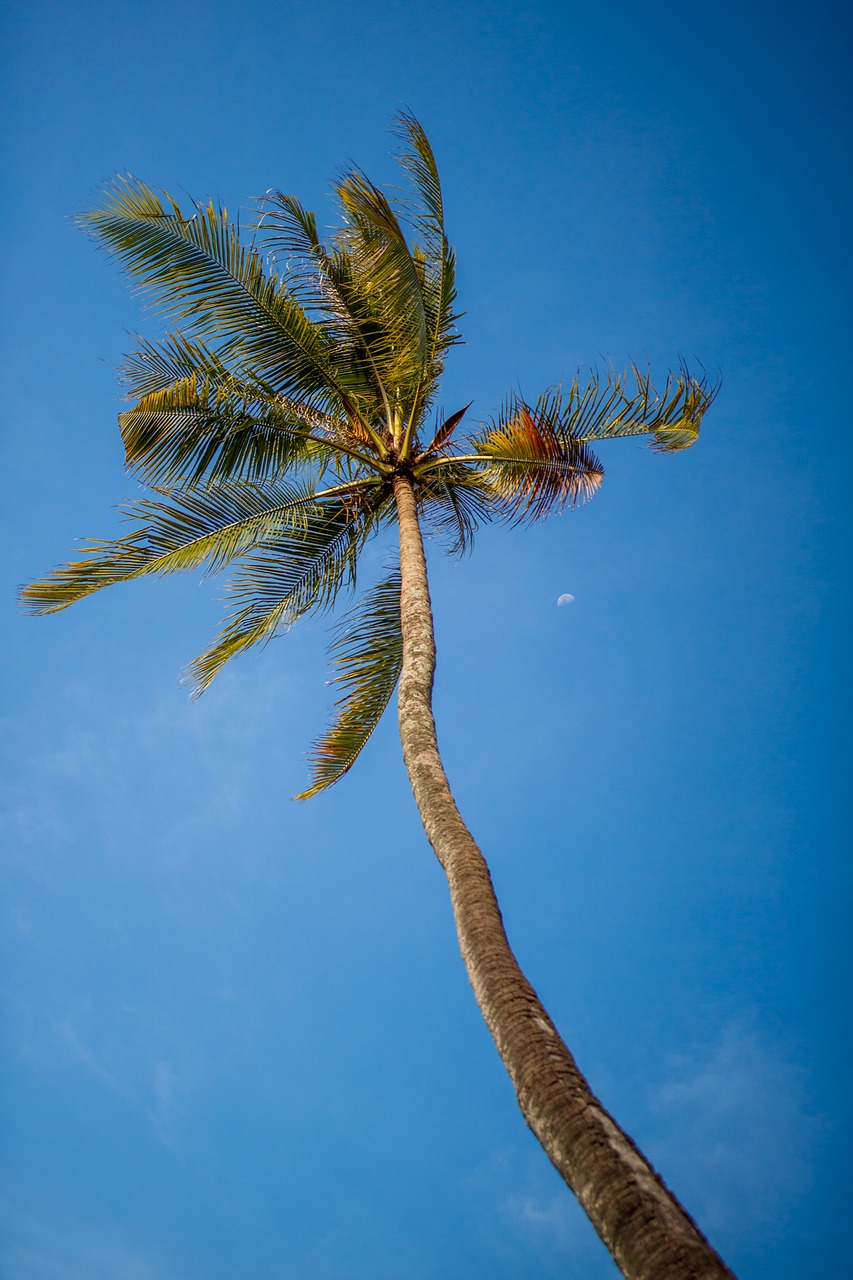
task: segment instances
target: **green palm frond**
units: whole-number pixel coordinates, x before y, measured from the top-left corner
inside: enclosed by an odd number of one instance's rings
[[[223,382],[233,375],[216,350],[198,340],[194,340],[178,331],[168,333],[158,342],[139,334],[134,335],[138,344],[136,351],[125,356],[119,368],[119,378],[125,389],[126,399],[135,401],[164,390],[189,377],[203,377]],[[253,387],[259,392],[274,395],[274,390],[251,379]]]
[[[306,462],[311,456],[311,440],[305,428],[294,423],[279,407],[260,404],[241,387],[216,385],[207,380],[191,377],[162,391],[149,394],[136,407],[118,416],[128,464],[153,486],[190,486],[243,477],[263,478],[279,476],[295,464]]]
[[[393,430],[394,407],[423,357],[426,321],[417,267],[393,208],[386,196],[356,172],[343,178],[336,188],[345,224],[328,247],[319,240],[315,217],[294,197],[273,189],[264,198],[259,226],[271,251],[287,255],[287,284],[312,313],[321,318],[334,343],[338,365],[346,369],[349,384],[361,386],[364,398],[379,397],[387,426]]]
[[[442,371],[443,358],[450,346],[462,339],[455,328],[460,316],[453,311],[456,298],[456,266],[455,255],[447,240],[442,189],[434,154],[422,126],[410,113],[401,113],[396,119],[394,132],[406,145],[396,158],[411,180],[415,194],[415,206],[411,218],[424,243],[415,247],[414,256],[419,272],[429,339],[429,361],[418,396],[418,405],[426,406],[432,398]]]
[[[395,123],[395,134],[407,145],[397,159],[413,184],[417,201],[412,220],[423,238],[424,257],[427,269],[427,303],[432,315],[432,341],[435,355],[457,338],[450,336],[453,326],[458,317],[451,312],[455,296],[455,257],[447,241],[442,188],[434,153],[422,127],[415,117],[403,112]]]
[[[322,320],[328,332],[335,335],[336,345],[342,338],[348,342],[364,342],[358,325],[369,315],[368,301],[347,290],[346,285],[352,278],[345,258],[333,243],[326,245],[320,238],[314,213],[305,209],[296,196],[271,188],[259,203],[258,231],[262,234],[264,244],[274,260],[283,255],[286,264],[285,273],[287,284],[314,318]]]
[[[341,504],[346,492],[319,498],[311,485],[236,483],[180,493],[167,502],[144,500],[127,507],[126,514],[136,527],[120,540],[95,540],[83,546],[84,558],[58,567],[53,574],[24,588],[20,596],[28,611],[38,614],[56,612],[104,587],[146,575],[158,575],[190,570],[204,565],[210,575],[251,549],[285,537],[299,540],[319,502]]]
[[[355,584],[357,558],[366,538],[379,526],[386,497],[377,485],[362,498],[358,493],[318,497],[304,507],[299,527],[286,528],[264,542],[257,552],[244,559],[228,588],[227,596],[235,608],[213,645],[189,665],[186,678],[198,696],[230,658],[260,642],[265,643],[310,612],[322,612],[331,606],[341,589]]]
[[[335,236],[335,243],[345,256],[358,295],[368,301],[376,324],[370,343],[372,356],[379,371],[386,394],[398,404],[401,413],[408,413],[421,381],[428,356],[429,331],[422,287],[422,278],[397,216],[387,196],[359,172],[353,171],[338,182],[335,191],[347,222]]]
[[[260,202],[260,213],[257,228],[264,231],[265,243],[272,248],[282,250],[286,256],[296,254],[313,262],[325,252],[318,232],[315,214],[304,207],[296,196],[271,188]]]
[[[435,159],[420,125],[412,117],[402,117],[397,132],[408,145],[400,159],[415,186],[416,206],[410,221],[423,238],[422,243],[408,241],[398,214],[409,215],[408,207],[392,200],[357,170],[344,176],[335,189],[345,222],[326,247],[319,238],[315,217],[294,197],[275,190],[266,193],[258,226],[272,252],[286,254],[288,287],[334,334],[338,362],[347,368],[350,383],[369,383],[382,399],[386,420],[394,432],[398,416],[407,419],[407,447],[436,389],[446,348],[459,338],[454,329],[455,260],[445,237],[441,191]]]
[[[358,348],[365,370],[369,364],[366,339],[362,326],[370,321],[369,301],[352,290],[352,274],[346,256],[334,244],[327,246],[320,240],[314,213],[306,209],[295,196],[271,188],[260,202],[257,227],[273,259],[285,255],[287,284],[313,317],[322,321],[326,330],[333,338],[338,360],[343,353],[342,347]]]
[[[368,591],[351,611],[344,615],[336,627],[330,650],[335,674],[331,682],[341,694],[334,706],[334,723],[314,746],[312,757],[312,785],[295,799],[302,800],[310,798],[339,780],[352,766],[375,729],[393,694],[402,666],[402,639],[400,619],[401,578],[398,570]]]
[[[443,196],[439,172],[432,148],[424,131],[418,120],[409,112],[401,112],[394,122],[393,133],[405,144],[404,149],[396,158],[411,180],[418,199],[418,208],[415,215],[416,225],[427,241],[442,241],[446,239]]]
[[[155,486],[190,485],[249,475],[257,479],[280,475],[298,463],[331,464],[339,457],[350,458],[373,469],[381,469],[381,463],[362,451],[363,438],[355,435],[349,420],[308,404],[277,395],[228,373],[214,358],[204,358],[195,369],[188,360],[182,361],[187,373],[172,383],[148,390],[134,407],[118,416],[128,465]],[[170,335],[170,344],[159,349],[151,342],[132,359],[152,368],[147,384],[162,380],[169,367],[179,363],[168,359],[181,335]]]
[[[337,367],[334,347],[322,326],[311,319],[277,276],[265,276],[261,257],[253,245],[242,243],[239,225],[230,222],[225,208],[198,204],[188,217],[167,193],[163,202],[154,190],[132,177],[114,181],[100,204],[81,216],[80,222],[152,294],[165,312],[184,320],[195,337],[220,344],[232,359],[255,368],[258,376],[280,392],[335,408],[352,408],[352,388],[347,388],[345,372]]]

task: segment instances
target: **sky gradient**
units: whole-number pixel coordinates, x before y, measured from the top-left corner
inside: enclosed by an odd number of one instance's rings
[[[443,878],[419,826],[390,712],[352,773],[326,795],[294,806],[307,778],[306,750],[327,719],[324,626],[311,622],[231,666],[195,704],[178,678],[217,628],[219,584],[178,577],[109,590],[52,619],[22,618],[14,591],[67,556],[77,539],[120,531],[114,507],[139,491],[122,469],[115,367],[138,329],[156,335],[161,325],[69,220],[114,172],[246,210],[271,185],[296,193],[327,224],[329,180],[348,162],[392,183],[390,120],[404,106],[421,118],[438,156],[458,263],[464,344],[451,354],[441,404],[485,419],[514,388],[530,397],[584,366],[647,360],[657,381],[682,358],[723,378],[697,447],[667,458],[626,440],[602,445],[605,486],[588,506],[529,530],[483,529],[471,558],[458,563],[429,551],[439,650],[435,711],[448,773],[464,815],[490,861],[513,948],[596,1091],[646,1152],[742,1280],[839,1276],[848,1255],[849,846],[850,435],[836,381],[850,361],[849,18],[835,5],[554,5],[377,3],[70,5],[37,1],[6,7],[3,168],[4,686],[3,1128],[0,1143],[1,1280],[610,1280],[614,1266],[526,1128],[464,976]]]

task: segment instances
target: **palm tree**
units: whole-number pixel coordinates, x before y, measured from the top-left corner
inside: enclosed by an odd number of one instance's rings
[[[119,419],[128,464],[153,491],[130,507],[131,531],[115,541],[94,541],[81,558],[24,589],[22,598],[34,613],[54,612],[105,586],[149,574],[237,565],[228,590],[233,607],[215,641],[188,669],[199,693],[231,657],[332,606],[342,589],[354,586],[358,556],[367,541],[397,520],[400,564],[370,588],[337,626],[332,643],[338,697],[332,726],[314,747],[312,783],[299,799],[317,794],[350,770],[399,684],[399,722],[404,758],[426,834],[447,876],[462,954],[478,1003],[514,1085],[523,1115],[547,1154],[578,1198],[625,1276],[641,1280],[691,1280],[732,1275],[647,1161],[591,1091],[509,947],[486,862],[458,812],[442,766],[431,707],[435,646],[422,529],[463,553],[481,521],[531,522],[592,496],[604,476],[592,447],[611,438],[644,435],[662,453],[692,445],[715,389],[681,367],[658,394],[640,369],[591,375],[546,392],[532,404],[513,394],[494,418],[463,434],[467,405],[443,420],[431,416],[446,354],[457,340],[453,253],[446,236],[440,182],[432,150],[418,121],[405,114],[396,122],[408,192],[390,196],[356,169],[335,184],[342,225],[324,244],[312,213],[280,190],[267,193],[249,241],[221,206],[195,204],[187,215],[173,199],[132,178],[118,179],[80,221],[179,325],[159,343],[142,339],[123,370],[133,404]]]

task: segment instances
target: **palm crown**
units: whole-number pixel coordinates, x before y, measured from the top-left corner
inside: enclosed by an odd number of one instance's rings
[[[33,613],[53,612],[102,587],[148,574],[237,565],[229,586],[232,609],[215,641],[188,669],[197,692],[203,690],[230,657],[270,638],[306,614],[328,610],[341,588],[354,585],[358,555],[369,538],[395,519],[394,478],[408,478],[424,525],[462,552],[482,519],[532,520],[591,496],[604,474],[591,446],[601,439],[646,434],[656,450],[673,451],[692,444],[715,389],[681,368],[658,395],[640,370],[577,378],[529,403],[512,394],[492,420],[465,432],[463,408],[441,421],[433,413],[446,353],[458,339],[454,255],[446,237],[440,181],[431,147],[418,121],[405,114],[396,122],[409,189],[391,197],[355,169],[334,184],[342,225],[324,244],[312,213],[282,191],[268,192],[248,242],[222,206],[196,204],[186,215],[174,200],[131,178],[117,180],[81,221],[180,325],[159,343],[142,339],[123,369],[133,407],[119,416],[128,464],[155,494],[128,507],[132,530],[121,539],[88,543],[83,557],[24,589],[23,598]],[[338,698],[333,725],[315,746],[310,796],[337,780],[353,764],[393,694],[402,664],[398,573],[393,572],[367,592],[338,626],[332,644]]]

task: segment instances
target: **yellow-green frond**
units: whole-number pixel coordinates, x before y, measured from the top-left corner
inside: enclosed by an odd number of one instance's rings
[[[314,746],[312,756],[312,785],[295,799],[303,800],[317,794],[337,781],[350,769],[375,729],[394,692],[402,666],[402,640],[400,618],[401,575],[397,570],[367,592],[354,608],[337,624],[330,652],[335,673],[331,682],[341,694],[334,706],[334,723]]]
[[[209,574],[217,571],[252,548],[286,536],[299,538],[316,497],[310,485],[234,483],[176,495],[169,502],[139,501],[125,510],[135,527],[128,535],[112,541],[94,540],[82,547],[85,558],[59,566],[50,576],[23,588],[20,599],[29,612],[38,614],[56,612],[102,588],[143,576],[181,572],[205,566]]]
[[[554,431],[561,437],[585,442],[641,435],[650,436],[650,448],[660,452],[673,452],[689,447],[697,440],[703,415],[713,402],[719,388],[706,377],[693,377],[684,365],[668,375],[662,391],[656,391],[649,376],[632,363],[628,371],[609,370],[603,377],[593,371],[584,379],[577,375],[566,388],[559,386],[539,397],[534,412],[552,423]]]
[[[460,317],[453,309],[456,296],[455,273],[455,256],[448,242],[445,227],[444,201],[438,169],[431,145],[419,121],[409,113],[401,113],[396,119],[394,133],[406,144],[397,159],[411,180],[415,198],[410,220],[422,238],[422,243],[415,246],[413,255],[420,264],[421,284],[430,343],[430,383],[425,398],[430,399],[441,371],[441,361],[448,348],[461,339],[454,326]]]
[[[427,239],[443,239],[445,235],[444,204],[439,172],[432,148],[422,126],[412,114],[405,112],[399,114],[395,122],[394,133],[405,145],[404,149],[397,157],[398,162],[411,179],[418,201],[419,206],[416,212],[416,224]]]
[[[228,587],[227,596],[235,608],[213,645],[189,665],[186,677],[196,696],[203,691],[230,658],[256,644],[268,641],[307,613],[323,611],[332,605],[340,589],[354,585],[358,555],[368,535],[375,530],[382,515],[383,491],[378,484],[361,496],[358,492],[342,496],[331,494],[305,505],[299,527],[286,528],[267,540],[252,554],[244,558]]]
[[[270,396],[228,375],[199,371],[144,395],[134,407],[118,416],[128,465],[153,485],[170,487],[216,483],[223,479],[280,477],[293,466],[309,464],[320,471],[346,458],[370,471],[382,471],[382,463],[372,454],[369,443],[355,433],[347,419],[281,396]]]
[[[335,235],[335,243],[345,257],[357,294],[368,302],[372,325],[369,336],[370,355],[389,402],[407,413],[431,364],[429,325],[423,290],[423,278],[391,203],[382,191],[357,171],[347,175],[337,184],[336,193],[346,220],[344,227]]]
[[[215,343],[243,366],[253,366],[258,377],[280,392],[320,404],[346,405],[360,389],[346,386],[346,372],[336,365],[334,343],[320,322],[308,315],[281,279],[265,273],[262,258],[252,243],[243,242],[238,224],[230,221],[225,207],[197,204],[187,216],[173,199],[130,177],[117,180],[104,194],[100,203],[79,218],[82,225],[111,252],[166,312],[180,318],[196,338]]]

